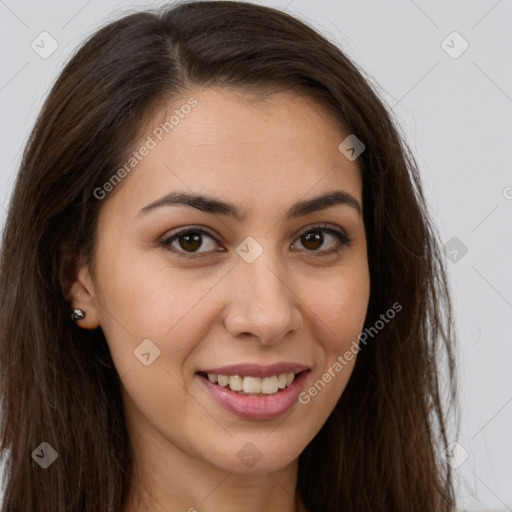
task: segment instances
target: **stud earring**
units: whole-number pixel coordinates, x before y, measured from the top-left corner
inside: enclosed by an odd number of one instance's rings
[[[76,322],[82,320],[84,317],[85,319],[85,313],[82,309],[76,308],[75,307],[72,311],[72,320]]]

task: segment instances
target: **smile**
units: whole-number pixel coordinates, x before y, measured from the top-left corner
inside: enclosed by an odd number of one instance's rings
[[[241,395],[269,395],[277,393],[291,385],[295,378],[296,374],[290,372],[263,378],[259,377],[249,376],[242,377],[237,375],[231,376],[208,373],[207,377],[210,382],[219,386],[224,387]]]
[[[309,370],[306,366],[289,364],[264,367],[252,365],[225,367],[216,371],[212,370],[196,372],[196,376],[209,394],[222,408],[241,418],[255,420],[271,419],[280,416],[289,410],[298,402],[298,398],[304,386]]]

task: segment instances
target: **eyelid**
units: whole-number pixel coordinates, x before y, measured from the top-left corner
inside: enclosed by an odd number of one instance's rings
[[[207,228],[200,225],[195,225],[191,224],[193,225],[188,225],[184,227],[177,228],[168,232],[162,237],[162,241],[166,241],[172,238],[185,233],[190,232],[198,232],[205,233],[215,239],[216,235],[211,231]]]
[[[192,232],[209,235],[218,245],[217,237],[207,228],[197,225],[188,225],[188,226],[176,229],[164,235],[159,243],[165,248],[180,257],[191,259],[209,256],[212,251],[188,253],[178,250],[171,246],[172,241],[182,235]],[[293,240],[297,241],[300,237],[309,232],[317,230],[325,232],[337,238],[342,247],[349,247],[354,240],[346,234],[345,230],[338,226],[334,227],[327,223],[309,225],[301,229],[295,236]],[[338,252],[342,249],[338,249],[319,251],[305,251],[311,255],[329,255],[335,252]],[[216,252],[226,252],[225,248],[221,251],[213,251]]]
[[[295,236],[295,239],[303,235],[308,232],[312,231],[317,230],[325,231],[334,234],[338,234],[343,235],[348,238],[346,231],[342,228],[334,224],[326,223],[315,223],[306,226],[300,229]]]
[[[306,251],[306,256],[326,256],[331,255],[334,253],[339,253],[343,248],[350,247],[354,240],[353,238],[348,236],[345,230],[338,226],[334,227],[330,224],[326,223],[321,223],[319,224],[313,224],[301,229],[297,235],[296,235],[294,240],[298,240],[300,237],[309,232],[313,232],[317,230],[331,235],[337,238],[341,248],[331,249],[333,250],[313,251]]]
[[[202,254],[208,254],[208,252],[204,253],[200,252],[194,253],[187,253],[183,251],[180,251],[171,246],[171,242],[180,236],[190,232],[194,232],[207,235],[211,238],[218,244],[217,237],[207,228],[197,225],[188,225],[188,226],[176,229],[165,234],[159,243],[166,249],[179,257],[193,259],[198,257]],[[226,252],[224,250],[217,252]]]

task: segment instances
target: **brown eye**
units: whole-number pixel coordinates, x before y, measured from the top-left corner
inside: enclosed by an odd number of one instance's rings
[[[177,238],[179,246],[186,251],[191,251],[193,252],[200,248],[202,241],[202,235],[196,232],[192,232],[182,235]]]
[[[349,246],[352,240],[342,232],[328,227],[319,226],[303,233],[299,238],[300,242],[306,250],[306,252],[315,252],[324,255],[338,252],[341,246]],[[327,248],[320,250],[324,244],[327,244]]]
[[[213,237],[209,233],[202,229],[196,228],[188,228],[173,234],[162,241],[162,244],[178,255],[186,257],[189,255],[193,257],[193,255],[214,250],[217,243]]]
[[[318,231],[313,231],[300,236],[304,246],[309,250],[315,250],[322,246],[323,242],[323,234]]]

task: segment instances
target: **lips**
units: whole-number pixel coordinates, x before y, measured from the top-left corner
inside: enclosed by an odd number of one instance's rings
[[[246,364],[232,365],[214,368],[201,369],[198,373],[212,374],[232,376],[235,375],[246,377],[244,376],[258,377],[262,378],[277,375],[284,373],[293,373],[297,374],[301,372],[310,369],[306,365],[290,362],[285,362],[281,363],[277,363],[272,365],[264,366],[256,364]]]
[[[197,376],[216,401],[226,409],[237,416],[248,419],[269,419],[281,415],[295,404],[304,384],[309,368],[305,365],[294,363],[279,363],[274,365],[264,366],[253,364],[245,364],[203,369],[197,372]]]

